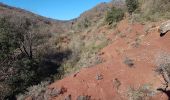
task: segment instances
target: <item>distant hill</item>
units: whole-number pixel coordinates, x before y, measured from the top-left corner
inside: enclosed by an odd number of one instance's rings
[[[67,21],[55,20],[50,18],[46,18],[42,16],[38,15],[20,8],[12,7],[2,3],[0,3],[0,17],[7,17],[11,19],[11,21],[13,21],[17,23],[18,22],[26,19],[27,18],[36,23],[40,26],[42,27],[45,26],[45,27],[47,26],[50,28],[46,30],[45,31],[45,32],[50,31],[48,32],[55,33],[61,33],[66,32],[69,26],[69,23],[71,22]]]

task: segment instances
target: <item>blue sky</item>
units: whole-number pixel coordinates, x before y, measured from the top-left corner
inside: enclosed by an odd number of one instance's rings
[[[25,9],[26,10],[33,12],[37,14],[51,18],[63,20],[67,20],[72,19],[77,17],[83,12],[89,9],[94,7],[96,5],[102,2],[108,2],[112,0],[0,0],[0,2],[13,6]]]

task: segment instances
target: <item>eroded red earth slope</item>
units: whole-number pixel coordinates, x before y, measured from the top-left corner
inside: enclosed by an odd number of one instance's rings
[[[147,85],[151,86],[152,91],[155,91],[155,95],[146,97],[147,100],[168,100],[168,97],[164,94],[157,91],[156,89],[162,87],[164,82],[163,78],[159,74],[155,72],[156,67],[155,62],[156,56],[164,52],[170,52],[170,32],[165,35],[162,38],[157,30],[157,26],[159,26],[159,23],[152,23],[148,25],[146,23],[145,25],[136,23],[130,25],[127,20],[122,20],[117,26],[116,30],[113,30],[112,34],[107,35],[109,40],[110,38],[113,42],[101,50],[100,55],[104,62],[98,65],[93,66],[89,68],[84,68],[78,72],[63,79],[64,80],[57,81],[49,86],[49,88],[60,88],[62,87],[66,89],[64,93],[51,99],[56,100],[64,100],[64,98],[70,96],[72,100],[76,100],[78,96],[84,96],[82,95],[89,96],[93,100],[126,100],[130,98],[129,96],[130,88],[138,89],[140,87]],[[134,65],[128,66],[124,61],[128,58],[133,61]]]

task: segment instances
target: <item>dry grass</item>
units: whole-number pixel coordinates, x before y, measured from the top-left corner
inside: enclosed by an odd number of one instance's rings
[[[149,98],[155,95],[155,93],[152,88],[151,85],[147,84],[141,86],[137,89],[136,89],[132,87],[129,88],[128,93],[129,100],[151,100]]]
[[[80,96],[79,97],[78,95],[77,100],[91,100],[91,97],[87,95],[86,96],[82,95]]]
[[[20,94],[17,96],[17,100],[24,100],[28,98],[31,98],[33,100],[50,100],[51,98],[59,96],[61,94],[62,94],[67,91],[64,87],[58,89],[56,88],[47,88],[47,85],[50,83],[46,81],[44,82],[39,83],[41,84],[35,85],[33,86],[28,88],[27,91],[29,91],[24,94]]]
[[[169,82],[170,84],[170,53],[165,52],[162,52],[158,53],[155,57],[156,71],[157,72],[162,75],[162,76],[164,79],[165,83],[167,83],[167,86]]]
[[[159,52],[155,57],[155,64],[158,66],[164,66],[169,63],[170,63],[170,53],[162,51],[163,52]]]
[[[33,86],[28,88],[27,90],[29,91],[24,94],[20,94],[17,96],[17,100],[23,100],[27,98],[29,96],[33,98],[37,98],[42,92],[46,91],[47,88],[45,87],[50,83],[48,82],[41,82],[40,84],[36,85]]]
[[[64,72],[66,74],[68,74],[77,71],[83,67],[88,67],[101,63],[102,61],[98,54],[99,51],[106,46],[109,42],[105,36],[104,34],[100,34],[96,35],[95,32],[97,29],[93,27],[92,26],[90,33],[86,36],[80,34],[82,33],[72,33],[70,36],[71,40],[68,47],[72,52],[72,53],[69,59],[63,64]],[[89,32],[88,29],[86,30],[83,31],[85,32]]]
[[[140,6],[139,11],[134,14],[133,17],[135,21],[138,21],[144,23],[147,21],[152,21],[152,22],[161,20],[165,19],[169,19],[170,17],[170,4],[169,0],[139,0],[140,4]]]

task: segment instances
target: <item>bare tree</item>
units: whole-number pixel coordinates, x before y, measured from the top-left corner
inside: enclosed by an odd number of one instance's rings
[[[30,23],[32,22],[28,19],[26,19],[26,21],[24,25],[22,26],[23,25],[19,26],[22,28],[21,35],[22,35],[19,40],[20,48],[19,46],[20,51],[24,54],[30,59],[34,58],[33,57],[33,48],[34,44],[38,41],[36,41],[38,37],[37,32],[35,29],[36,25],[35,23]]]

